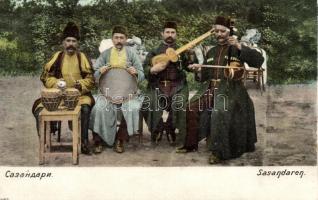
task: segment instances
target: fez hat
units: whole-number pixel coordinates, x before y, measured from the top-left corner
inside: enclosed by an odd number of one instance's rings
[[[226,18],[222,16],[217,16],[215,20],[215,24],[217,25],[221,25],[226,27],[229,28],[230,28],[231,23],[230,18]]]
[[[128,32],[126,27],[119,25],[117,25],[113,27],[112,35],[116,34],[114,33],[119,33],[123,34],[127,37],[128,36]]]
[[[177,29],[177,23],[174,21],[166,21],[163,28],[165,29],[166,28],[170,28],[178,30]]]
[[[63,40],[68,37],[73,37],[77,39],[78,40],[80,39],[80,35],[78,26],[73,22],[68,22],[66,26],[63,31],[63,34],[62,38]]]

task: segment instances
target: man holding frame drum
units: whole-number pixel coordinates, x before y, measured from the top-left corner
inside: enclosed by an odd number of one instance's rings
[[[102,142],[104,141],[109,146],[114,146],[114,150],[118,153],[124,152],[124,143],[129,140],[129,135],[135,134],[138,130],[139,116],[139,110],[141,106],[143,98],[137,95],[137,82],[144,80],[144,75],[142,65],[138,56],[133,49],[125,45],[126,43],[128,34],[126,28],[122,26],[114,26],[112,33],[112,41],[114,46],[102,52],[94,65],[96,80],[99,80],[99,90],[100,92],[96,100],[96,104],[92,110],[90,124],[90,129],[92,130],[95,143],[94,153],[102,153]],[[117,132],[117,119],[119,111],[122,113],[121,122]]]

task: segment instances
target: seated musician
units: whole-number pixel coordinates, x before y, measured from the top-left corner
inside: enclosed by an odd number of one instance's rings
[[[79,44],[78,42],[80,38],[78,27],[70,21],[65,28],[62,37],[64,50],[56,52],[48,63],[44,67],[40,78],[46,88],[57,88],[59,81],[63,79],[66,83],[66,87],[70,88],[75,87],[82,93],[79,99],[79,103],[81,106],[81,151],[85,154],[90,154],[90,150],[88,147],[88,128],[90,111],[94,103],[94,100],[90,92],[94,86],[93,70],[87,57],[83,53],[79,51]],[[32,111],[36,119],[38,130],[39,124],[39,114],[43,108],[43,106],[40,99],[35,101]],[[54,123],[51,122],[51,132],[55,132],[54,127]]]
[[[206,68],[199,64],[195,64],[188,66],[193,70],[199,74],[198,79],[202,85],[196,95],[190,100],[190,104],[187,108],[187,132],[186,141],[182,148],[177,149],[177,152],[184,153],[197,150],[199,141],[207,136],[208,147],[211,154],[209,158],[209,163],[212,164],[218,163],[222,160],[230,159],[238,157],[244,153],[254,151],[257,139],[256,132],[254,107],[253,103],[246,90],[239,75],[243,75],[242,70],[236,70],[231,74],[224,72],[229,72],[228,68],[232,66],[232,62],[236,66],[243,66],[244,61],[252,66],[261,66],[263,59],[261,54],[255,50],[240,44],[236,38],[230,35],[231,21],[223,16],[218,16],[215,21],[214,29],[217,42],[217,46],[210,49],[207,53],[205,63],[211,65],[223,66],[227,68]]]
[[[90,128],[92,130],[95,143],[95,147],[94,149],[95,153],[101,153],[103,148],[102,142],[104,142],[109,146],[114,146],[114,150],[118,153],[124,152],[124,143],[130,138],[128,137],[138,131],[139,112],[142,102],[141,98],[137,97],[121,104],[115,104],[110,101],[100,94],[96,99],[96,103],[91,113]],[[135,51],[126,45],[127,37],[127,31],[125,27],[121,26],[114,26],[112,33],[112,41],[114,46],[102,52],[94,65],[96,80],[99,80],[100,76],[115,67],[125,68],[131,74],[137,76],[138,81],[142,81],[144,78],[143,68],[139,58]],[[123,115],[118,131],[117,130],[117,118],[119,109],[121,110]],[[105,87],[120,87],[120,85],[111,85]]]

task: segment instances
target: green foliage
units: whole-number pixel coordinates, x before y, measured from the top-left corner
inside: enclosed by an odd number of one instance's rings
[[[268,67],[269,83],[286,83],[303,82],[309,80],[315,80],[317,71],[316,66],[317,43],[316,26],[316,2],[312,0],[256,0],[252,1],[244,0],[195,0],[191,1],[185,0],[163,0],[159,1],[151,0],[132,1],[122,0],[96,0],[90,5],[83,6],[78,4],[79,0],[40,0],[36,1],[14,0],[0,0],[0,73],[12,74],[31,73],[38,73],[53,53],[61,48],[61,41],[60,34],[68,21],[74,21],[80,26],[81,34],[80,46],[82,51],[86,53],[90,58],[95,58],[99,55],[98,48],[99,44],[102,39],[111,37],[111,30],[113,26],[119,24],[127,26],[130,36],[135,35],[142,38],[148,51],[159,44],[161,37],[160,33],[165,20],[176,20],[178,24],[178,44],[183,45],[201,35],[210,29],[216,15],[233,16],[236,20],[236,26],[238,30],[238,36],[242,36],[247,28],[257,28],[263,34],[259,46],[266,50],[269,58]],[[211,37],[201,42],[206,45],[214,44],[215,40]],[[188,77],[191,88],[195,88],[193,75],[189,73]]]
[[[44,65],[50,54],[52,54],[52,48],[53,48],[59,43],[52,44],[52,41],[56,41],[56,38],[54,38],[55,33],[56,33],[60,30],[55,30],[58,28],[56,28],[48,15],[39,14],[34,16],[34,20],[31,24],[31,28],[33,45],[36,47],[36,51],[34,53],[34,57],[35,61],[41,65]],[[50,46],[48,45],[51,44]]]
[[[0,73],[3,74],[9,74],[13,75],[25,72],[26,71],[34,71],[34,69],[32,65],[28,65],[30,62],[30,58],[32,58],[32,54],[29,52],[23,51],[19,51],[19,44],[17,40],[17,39],[10,40],[12,33],[7,32],[0,34]]]
[[[316,36],[316,17],[313,15],[308,15],[308,13],[314,13],[315,5],[313,1],[309,1],[303,0],[301,5],[301,2],[269,2],[264,7],[263,18],[264,16],[264,24],[261,28],[263,38],[262,43],[263,47],[269,55],[269,62],[268,66],[269,80],[272,83],[292,83],[303,82],[309,80],[315,80],[317,72],[316,53],[317,55],[316,45],[317,41]],[[287,9],[280,9],[285,5],[291,5],[288,7],[283,7]],[[278,5],[273,7],[272,3]],[[310,3],[314,7],[310,8]]]

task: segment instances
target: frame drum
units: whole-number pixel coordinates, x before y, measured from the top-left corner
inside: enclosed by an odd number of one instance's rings
[[[120,104],[124,102],[128,101],[134,98],[137,94],[138,87],[137,86],[137,78],[135,75],[131,75],[125,68],[114,67],[110,67],[107,71],[100,76],[99,81],[99,89],[100,91],[106,98],[108,100],[115,104]]]

